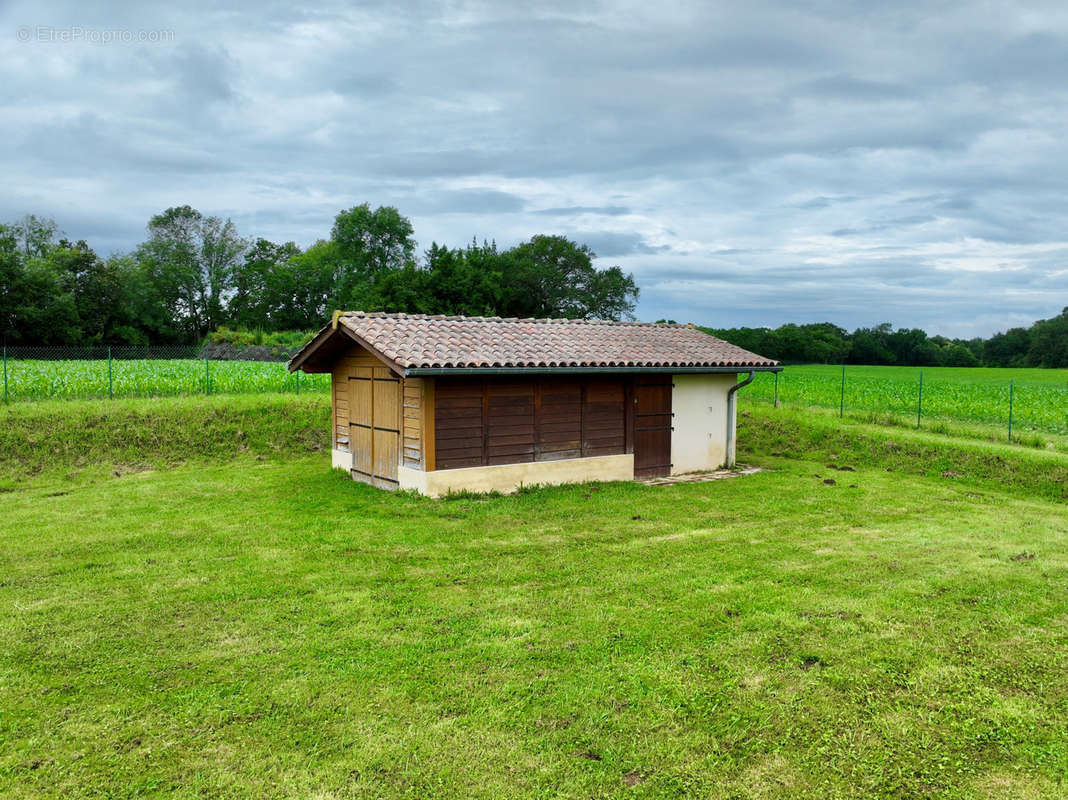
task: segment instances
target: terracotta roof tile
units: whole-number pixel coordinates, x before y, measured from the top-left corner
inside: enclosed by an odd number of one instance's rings
[[[337,322],[403,369],[436,368],[521,367],[774,367],[778,363],[744,350],[687,325],[554,319],[529,319],[415,315],[379,312],[348,312],[340,315]]]

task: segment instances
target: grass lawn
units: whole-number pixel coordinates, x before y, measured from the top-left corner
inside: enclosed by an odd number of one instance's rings
[[[855,472],[830,470],[822,460],[749,454],[770,471],[726,481],[661,487],[622,484],[537,490],[511,497],[434,500],[376,491],[329,471],[326,455],[245,455],[165,470],[65,477],[51,473],[9,483],[0,497],[0,795],[7,797],[531,797],[1065,797],[1068,783],[1068,505],[947,477],[924,477],[857,463]]]

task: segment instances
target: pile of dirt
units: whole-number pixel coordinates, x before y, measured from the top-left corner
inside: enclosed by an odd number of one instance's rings
[[[199,358],[217,361],[247,361],[270,362],[287,362],[296,351],[276,346],[255,345],[244,347],[238,347],[228,342],[208,342],[203,346]]]

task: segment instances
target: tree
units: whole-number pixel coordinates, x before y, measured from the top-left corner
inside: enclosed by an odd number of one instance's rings
[[[53,219],[41,218],[29,213],[11,227],[26,259],[45,257],[52,246],[58,231],[58,227]]]
[[[148,227],[149,239],[138,249],[138,257],[146,282],[152,289],[158,302],[169,311],[174,332],[186,339],[200,338],[225,321],[225,307],[233,286],[233,275],[247,246],[231,221],[211,216],[207,217],[187,205],[168,209],[150,220]]]
[[[415,249],[414,231],[410,221],[393,207],[383,206],[372,211],[368,202],[340,212],[336,217],[331,235],[337,260],[334,283],[336,295],[343,304],[353,308],[366,308],[368,302],[374,295],[374,285],[383,274],[401,269],[413,261]]]
[[[233,277],[234,294],[229,303],[228,310],[231,323],[239,326],[269,330],[285,329],[292,315],[291,310],[295,304],[298,288],[294,267],[290,262],[301,254],[300,248],[294,243],[277,244],[259,237],[246,251],[242,262],[234,268]]]
[[[1027,357],[1031,344],[1031,334],[1029,330],[1017,327],[1002,333],[996,334],[986,341],[983,352],[983,361],[990,366],[1004,367],[1025,365]]]
[[[879,365],[895,363],[895,356],[888,346],[888,340],[891,330],[891,323],[883,323],[872,328],[857,329],[853,335],[849,362],[856,364],[862,364]]]
[[[119,344],[144,339],[134,328],[128,293],[130,261],[120,258],[102,259],[82,240],[72,243],[64,239],[48,250],[47,259],[54,267],[63,290],[72,296],[77,318],[70,320],[71,340],[87,344]]]
[[[1057,317],[1036,322],[1032,328],[1027,357],[1029,365],[1053,368],[1061,368],[1068,367],[1068,306]]]
[[[505,252],[502,257],[501,293],[498,311],[502,316],[618,319],[632,316],[639,290],[632,276],[615,267],[598,270],[591,264],[595,254],[587,245],[580,245],[562,236],[535,235],[531,240]]]
[[[952,343],[943,351],[941,361],[944,366],[955,367],[972,367],[979,366],[979,362],[971,350],[962,344],[956,343]]]
[[[20,303],[21,283],[23,268],[18,246],[17,233],[11,225],[0,225],[0,338],[5,341],[16,336],[18,317],[17,309]]]
[[[293,298],[284,327],[290,329],[308,329],[320,327],[332,310],[346,307],[339,294],[338,281],[338,258],[336,245],[332,241],[319,240],[303,253],[291,259],[287,265],[293,288],[292,294]]]
[[[495,244],[484,241],[480,246],[474,238],[465,249],[451,249],[434,243],[424,256],[424,262],[427,278],[424,290],[429,306],[428,312],[450,315],[488,316],[498,315],[501,289],[501,256]]]

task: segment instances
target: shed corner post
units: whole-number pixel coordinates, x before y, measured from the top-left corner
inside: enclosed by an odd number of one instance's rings
[[[436,467],[435,399],[435,377],[423,377],[423,440],[424,472],[435,471]]]

